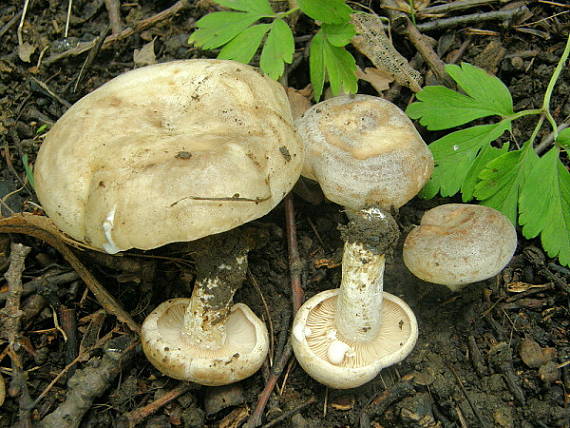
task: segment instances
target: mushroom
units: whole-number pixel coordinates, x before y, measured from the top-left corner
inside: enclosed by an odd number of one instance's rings
[[[467,204],[445,204],[425,212],[418,227],[414,228],[408,235],[404,244],[403,257],[405,265],[416,276],[425,281],[445,285],[454,292],[468,284],[487,279],[496,275],[509,263],[516,249],[517,243],[517,236],[515,228],[508,218],[498,211],[486,206]]]
[[[398,238],[399,232],[395,221],[389,212],[403,205],[417,194],[430,177],[433,166],[431,153],[405,114],[398,107],[387,101],[373,96],[358,95],[336,97],[313,106],[296,123],[298,131],[305,144],[306,156],[302,174],[319,182],[327,198],[347,208],[349,223],[342,231],[345,242],[342,264],[341,288],[320,293],[306,301],[295,317],[292,335],[293,348],[298,361],[307,373],[320,382],[334,388],[350,388],[362,385],[375,377],[381,369],[400,361],[411,352],[417,339],[418,331],[415,316],[407,304],[397,297],[383,291],[383,276],[386,252]]]
[[[229,230],[264,215],[277,205],[298,179],[303,160],[303,146],[296,134],[287,98],[281,86],[252,67],[232,61],[210,60],[185,60],[144,67],[119,76],[78,101],[52,127],[40,149],[35,168],[36,192],[45,212],[64,233],[97,249],[113,253],[133,248],[148,250],[170,243],[192,241]],[[254,373],[261,365],[267,352],[267,333],[263,324],[245,305],[232,305],[233,294],[241,284],[247,264],[247,246],[239,239],[220,236],[220,241],[232,241],[223,245],[211,241],[197,253],[198,276],[191,299],[174,299],[162,304],[148,318],[142,326],[143,347],[147,356],[162,372],[176,378],[212,385],[233,382]]]

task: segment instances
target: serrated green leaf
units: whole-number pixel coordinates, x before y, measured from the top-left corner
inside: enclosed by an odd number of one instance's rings
[[[259,24],[250,27],[245,30],[223,47],[218,55],[218,59],[225,59],[238,61],[246,64],[250,63],[258,49],[265,35],[270,28],[270,24]]]
[[[472,127],[453,132],[433,142],[429,146],[435,160],[435,168],[431,178],[419,195],[424,198],[432,198],[439,192],[443,197],[451,196],[459,192],[468,177],[469,171],[473,169],[480,152],[510,128],[510,121],[503,121],[495,124],[481,125]]]
[[[224,7],[236,10],[261,14],[269,15],[273,15],[274,13],[268,0],[213,0],[218,4]]]
[[[566,128],[559,133],[557,138],[556,141],[560,146],[566,149],[570,149],[570,128]]]
[[[322,21],[323,23],[334,24],[340,24],[348,22],[353,11],[348,5],[346,5],[344,0],[296,0],[299,7],[306,15],[315,20]]]
[[[542,245],[550,257],[558,257],[562,265],[570,266],[570,174],[560,159],[558,148],[554,147],[535,163],[532,170],[529,174],[520,195],[520,214],[519,221],[522,226],[523,235],[527,238],[533,238],[540,234]]]
[[[421,124],[425,126],[430,130],[439,130],[446,129],[461,125],[480,118],[497,115],[504,118],[513,114],[512,100],[509,91],[499,79],[488,74],[483,70],[463,62],[462,67],[454,65],[446,65],[446,70],[467,94],[462,94],[442,86],[428,86],[422,89],[416,96],[419,101],[408,106],[406,113],[413,119],[419,119]]]
[[[311,84],[313,89],[313,96],[316,101],[319,101],[323,91],[326,74],[324,59],[324,45],[325,41],[323,32],[319,31],[311,40],[309,51],[309,63]]]
[[[483,147],[470,168],[461,187],[462,198],[462,202],[472,201],[474,189],[477,183],[479,174],[486,166],[489,162],[503,154],[508,152],[509,144],[505,143],[501,148],[496,148],[490,145],[487,145]]]
[[[500,79],[493,75],[488,74],[485,70],[464,62],[461,66],[450,64],[445,66],[446,71],[458,84],[461,89],[470,97],[486,107],[495,114],[502,116],[508,116],[514,114],[512,97],[508,89]]]
[[[342,47],[348,44],[356,33],[354,26],[350,23],[345,23],[343,24],[322,24],[321,29],[325,37],[329,42],[332,46]]]
[[[284,63],[291,63],[293,58],[294,48],[294,40],[292,31],[285,21],[277,18],[271,25],[270,31],[262,51],[260,59],[260,66],[262,70],[272,78],[276,80],[283,75],[284,69]]]
[[[256,21],[262,18],[264,15],[239,12],[215,12],[202,17],[195,25],[199,28],[190,35],[188,42],[196,44],[199,47],[205,49],[215,49],[227,43],[242,32]]]
[[[484,205],[492,207],[500,211],[504,214],[516,225],[518,202],[521,190],[524,186],[527,178],[537,162],[538,158],[533,148],[531,143],[527,141],[523,148],[506,153],[489,162],[479,175],[480,181],[475,187],[474,195]]]
[[[324,61],[326,70],[329,80],[332,93],[336,97],[342,90],[346,93],[356,93],[358,89],[358,80],[356,76],[356,64],[354,58],[345,48],[334,46],[325,39],[324,44]]]

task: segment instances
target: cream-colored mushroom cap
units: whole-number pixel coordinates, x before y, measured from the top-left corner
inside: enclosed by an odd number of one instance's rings
[[[354,341],[347,337],[342,337],[334,327],[334,322],[339,288],[322,292],[307,300],[295,316],[292,335],[292,345],[298,362],[311,377],[323,384],[333,388],[344,389],[357,387],[371,380],[384,368],[402,361],[413,349],[418,337],[418,328],[416,318],[408,305],[401,299],[389,293],[383,292],[382,321],[380,329],[374,340],[366,342]]]
[[[282,87],[252,67],[231,61],[211,60],[186,60],[154,65],[134,70],[119,76],[78,101],[53,125],[41,147],[35,166],[36,191],[43,208],[59,228],[74,238],[111,253],[131,248],[150,249],[172,242],[193,240],[215,233],[225,231],[268,213],[292,187],[298,178],[303,163],[303,147],[294,130],[289,103]]]
[[[337,204],[357,210],[372,204],[387,209],[401,207],[418,193],[428,180],[433,169],[433,159],[431,153],[407,116],[395,105],[381,98],[365,95],[335,97],[315,105],[304,113],[295,123],[306,148],[306,155],[302,175],[318,181],[326,197]]]
[[[225,325],[226,337],[224,345],[220,349],[209,350],[189,344],[184,332],[184,314],[190,302],[190,298],[176,298],[162,303],[145,319],[141,331],[142,344],[145,355],[154,366],[164,374],[176,379],[195,382],[204,385],[223,385],[239,381],[252,375],[261,367],[267,355],[269,341],[266,327],[246,305],[239,303],[233,306]]]
[[[514,227],[507,217],[495,209],[486,206],[465,204],[445,204],[429,210],[423,215],[420,225],[411,231],[405,240],[403,253],[404,263],[413,274],[424,281],[446,285],[454,292],[467,284],[487,279],[496,275],[509,263],[516,249],[517,243],[517,235]]]

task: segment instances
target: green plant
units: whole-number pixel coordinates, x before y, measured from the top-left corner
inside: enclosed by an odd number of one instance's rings
[[[285,65],[292,62],[295,47],[293,33],[284,18],[300,11],[321,24],[320,28],[311,40],[309,53],[310,75],[315,100],[320,99],[327,77],[334,95],[343,91],[354,94],[357,90],[356,66],[354,58],[345,48],[355,33],[350,17],[353,11],[343,0],[297,0],[297,6],[285,12],[274,12],[268,0],[215,0],[219,5],[233,10],[210,13],[196,22],[197,30],[190,35],[189,42],[203,49],[214,49],[221,48],[217,58],[234,60],[244,63],[250,63],[262,44],[259,61],[260,69],[274,79],[279,79],[284,73]]]
[[[429,130],[443,130],[466,124],[474,120],[496,115],[501,119],[493,123],[472,126],[449,133],[430,144],[436,165],[432,178],[420,195],[432,199],[438,192],[443,196],[451,196],[461,191],[463,202],[476,198],[483,204],[497,209],[505,214],[514,224],[519,223],[522,227],[522,234],[528,239],[540,236],[542,245],[550,257],[558,257],[562,265],[570,266],[570,173],[562,158],[570,145],[570,128],[560,131],[550,111],[550,101],[554,87],[564,67],[570,52],[570,36],[564,51],[548,85],[541,108],[514,112],[511,94],[505,85],[497,78],[470,64],[447,65],[446,70],[463,92],[458,92],[442,86],[428,86],[416,95],[419,101],[408,106],[407,113],[411,118],[416,119]],[[531,136],[523,145],[512,150],[508,142],[498,146],[491,145],[506,131],[510,131],[513,120],[532,115],[540,116]],[[544,155],[537,154],[535,140],[546,119],[552,129],[552,146]]]

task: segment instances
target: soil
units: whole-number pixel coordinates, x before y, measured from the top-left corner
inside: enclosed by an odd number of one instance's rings
[[[544,255],[539,242],[521,239],[513,261],[496,277],[452,294],[446,287],[421,282],[410,274],[401,261],[402,240],[426,209],[451,200],[413,200],[395,215],[403,236],[388,257],[384,289],[404,299],[416,313],[420,330],[417,346],[408,358],[396,366],[385,369],[374,381],[353,390],[330,390],[310,379],[296,363],[288,364],[264,412],[263,423],[284,415],[276,427],[570,427],[570,298],[568,294],[569,270]],[[0,346],[0,373],[6,385],[6,398],[0,409],[0,427],[27,426],[85,426],[125,426],[128,415],[143,426],[233,427],[243,424],[263,388],[267,369],[233,386],[215,388],[181,384],[160,374],[147,362],[128,326],[105,312],[64,258],[47,243],[22,234],[1,235],[0,269],[8,276],[10,242],[20,242],[31,248],[21,278],[25,287],[20,306],[6,303]],[[2,168],[0,175],[1,212],[4,217],[24,211],[42,214],[25,171],[33,163],[44,132],[75,101],[117,75],[149,62],[212,56],[185,43],[196,19],[214,10],[214,6],[200,0],[166,19],[153,21],[145,28],[135,25],[174,5],[174,1],[122,1],[119,12],[123,28],[137,28],[89,57],[89,52],[69,56],[75,47],[108,33],[109,14],[105,6],[113,1],[73,0],[68,37],[64,37],[68,3],[52,0],[30,0],[21,29],[22,41],[18,49],[18,29],[24,1],[3,0],[0,9],[0,145]],[[429,34],[437,52],[445,62],[453,58],[477,64],[498,75],[512,91],[516,109],[537,108],[570,29],[570,10],[565,1],[549,2],[529,2],[524,21],[480,21]],[[156,250],[113,257],[85,250],[74,250],[82,262],[138,324],[157,305],[168,298],[189,296],[196,273],[191,254],[185,246],[173,245]],[[246,303],[268,322],[272,338],[274,362],[284,347],[292,317],[285,219],[281,205],[267,216],[247,225],[261,237],[258,247],[249,253],[249,275],[234,300]],[[342,209],[312,192],[312,204],[296,193],[294,200],[303,285],[306,298],[339,285],[342,242],[337,226],[347,222]],[[570,117],[570,74],[567,69],[562,75],[552,97],[552,113],[559,124]],[[409,40],[394,32],[394,44],[432,84],[435,80]],[[308,83],[307,63],[303,59],[289,77],[289,85],[300,89]],[[411,91],[394,86],[385,94],[403,108],[411,99]],[[508,0],[453,13],[457,16],[519,5]],[[517,121],[511,139],[525,141],[535,122]],[[300,54],[313,27],[304,19],[296,26]],[[162,398],[164,402],[145,418],[134,419],[135,412]],[[386,15],[376,1],[351,4]],[[75,392],[91,396],[78,414],[67,411],[81,407]],[[72,365],[34,405],[30,405],[72,361]],[[363,81],[360,91],[375,94],[373,87]],[[9,320],[23,314],[18,328]],[[1,300],[6,302],[7,284],[3,283]],[[355,53],[360,66],[370,65]],[[154,55],[148,55],[150,42],[154,42]],[[8,346],[8,338],[17,338],[14,346]],[[425,133],[427,142],[438,136]],[[417,18],[420,23],[438,18]]]

